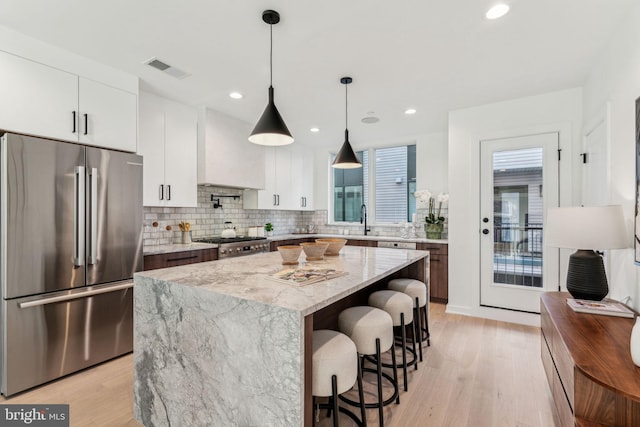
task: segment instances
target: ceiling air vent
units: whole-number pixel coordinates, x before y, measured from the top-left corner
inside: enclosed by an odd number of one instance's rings
[[[191,75],[158,59],[154,57],[144,62],[144,64],[148,65],[158,70],[170,75],[175,78],[180,79],[186,78]]]

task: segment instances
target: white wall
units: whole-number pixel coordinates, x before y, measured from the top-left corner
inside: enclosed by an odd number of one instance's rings
[[[637,5],[620,24],[603,52],[598,58],[584,85],[584,118],[589,121],[609,101],[610,109],[610,133],[609,160],[610,180],[609,203],[623,205],[629,236],[633,233],[632,220],[634,216],[635,190],[635,99],[640,97],[640,24],[640,5]],[[619,300],[631,295],[633,308],[640,309],[640,271],[633,261],[633,249],[611,251],[608,255],[610,297]]]
[[[386,147],[416,144],[416,155],[417,169],[416,184],[418,189],[429,189],[433,192],[447,191],[448,169],[448,163],[447,136],[446,132],[440,132],[396,140],[385,140],[369,142],[360,146],[353,146],[355,151],[373,147]],[[315,164],[315,178],[314,183],[315,197],[314,206],[316,210],[323,210],[328,209],[328,195],[331,194],[329,187],[331,169],[328,163],[331,154],[324,148],[316,150],[314,154]],[[335,147],[336,152],[339,148],[340,141]]]
[[[449,113],[448,182],[450,195],[449,210],[449,301],[447,311],[470,315],[524,323],[537,324],[537,316],[517,312],[480,307],[480,258],[479,254],[480,240],[479,178],[480,174],[480,140],[555,131],[560,133],[560,147],[562,151],[562,160],[560,164],[560,204],[567,205],[573,204],[572,183],[577,180],[574,176],[574,163],[579,159],[574,148],[580,141],[582,104],[582,90],[577,88],[454,111]]]

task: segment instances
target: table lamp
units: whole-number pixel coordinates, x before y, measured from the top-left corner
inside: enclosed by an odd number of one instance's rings
[[[545,246],[578,250],[570,256],[567,277],[566,288],[574,298],[600,301],[608,294],[608,285],[602,256],[593,250],[628,248],[628,242],[622,208],[618,206],[580,207],[569,207],[549,208],[547,212],[547,218],[545,226]]]

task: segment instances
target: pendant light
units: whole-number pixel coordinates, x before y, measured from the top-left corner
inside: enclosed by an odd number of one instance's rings
[[[348,106],[347,85],[353,82],[351,77],[341,77],[340,82],[345,85],[345,140],[335,159],[332,164],[332,168],[349,169],[362,167],[361,163],[353,149],[349,141],[348,120]]]
[[[270,25],[270,80],[268,104],[248,139],[251,142],[259,145],[276,146],[291,144],[294,140],[279,112],[274,103],[274,90],[272,85],[273,63],[273,42],[272,31],[273,25],[280,21],[280,16],[278,12],[271,10],[267,10],[262,13],[262,18],[264,22]]]

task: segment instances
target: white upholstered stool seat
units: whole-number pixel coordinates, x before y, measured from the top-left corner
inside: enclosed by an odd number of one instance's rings
[[[376,353],[376,338],[380,338],[380,351],[385,352],[391,348],[393,341],[393,322],[390,315],[385,311],[373,307],[363,306],[356,306],[345,309],[340,313],[338,322],[340,331],[347,335],[354,342],[358,352],[363,355],[371,355]]]
[[[317,330],[313,332],[312,393],[315,396],[324,397],[332,395],[332,385],[331,381],[332,375],[337,375],[337,390],[338,394],[344,393],[353,387],[357,378],[357,351],[354,342],[346,335],[336,331],[328,330]]]
[[[351,389],[357,380],[361,391],[362,388],[359,373],[359,361],[356,346],[350,338],[340,332],[329,330],[317,330],[313,332],[312,377],[312,396],[317,397],[330,397],[330,404],[322,405],[333,412],[334,426],[338,426],[338,412],[343,412],[355,421],[358,426],[366,424],[357,418],[352,412],[338,406],[338,396]],[[365,410],[363,395],[360,390],[361,409],[361,413],[364,421]]]
[[[359,371],[358,376],[360,388],[362,380],[362,371],[375,373],[377,377],[377,401],[373,403],[365,403],[366,408],[378,408],[379,414],[379,425],[382,427],[384,423],[383,407],[393,402],[399,403],[399,398],[393,327],[393,321],[390,315],[382,309],[366,306],[355,306],[343,310],[338,317],[339,330],[346,334],[355,344],[358,354]],[[381,353],[390,350],[393,362],[393,377],[382,371]],[[393,386],[393,394],[385,400],[383,399],[382,384],[383,378]],[[376,368],[364,368],[364,355],[376,356]],[[342,400],[354,405],[357,403],[341,395]]]
[[[418,280],[412,279],[402,278],[390,280],[388,284],[388,289],[396,291],[401,292],[411,297],[414,302],[416,297],[418,299],[419,307],[424,307],[427,303],[427,292],[426,285],[422,282]]]
[[[411,297],[405,293],[391,290],[380,290],[369,295],[368,301],[369,305],[383,310],[390,314],[394,327],[400,327],[402,346],[402,361],[404,386],[404,390],[408,392],[407,370],[407,366],[414,363],[417,370],[417,355],[415,341],[415,333],[411,333],[412,348],[411,352],[413,356],[413,360],[408,363],[407,358],[406,326],[414,327],[413,323],[413,313],[414,303]]]

